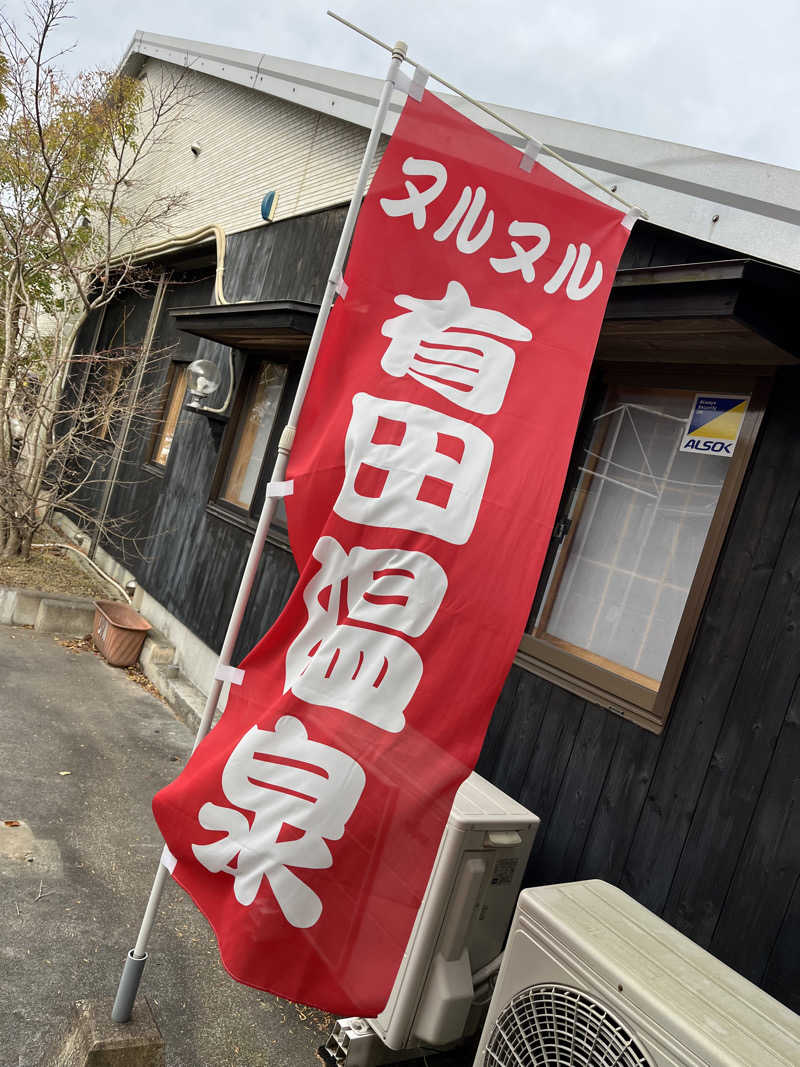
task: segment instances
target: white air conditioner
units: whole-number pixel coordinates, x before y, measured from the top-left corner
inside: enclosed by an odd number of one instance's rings
[[[800,1018],[620,891],[600,880],[528,889],[521,894],[473,1067],[752,1067],[797,1067],[800,1062]]]
[[[474,772],[459,788],[436,856],[435,863],[386,1008],[376,1019],[339,1019],[321,1054],[327,1063],[361,1067],[409,1059],[411,1050],[442,1048],[476,1032],[483,1017],[530,851],[539,823],[539,818]]]

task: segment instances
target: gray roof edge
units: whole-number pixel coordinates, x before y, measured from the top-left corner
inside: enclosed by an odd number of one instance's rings
[[[494,104],[494,110],[608,184],[617,185],[619,194],[644,208],[654,222],[704,240],[800,269],[800,172],[747,159]],[[182,66],[248,87],[369,129],[382,83],[378,79],[270,55],[137,31],[123,59],[122,69],[136,74],[147,57]],[[522,144],[521,138],[459,97],[436,93],[453,106],[511,144]],[[598,191],[544,155],[545,164],[588,192]],[[392,133],[404,99],[396,93],[383,132]]]

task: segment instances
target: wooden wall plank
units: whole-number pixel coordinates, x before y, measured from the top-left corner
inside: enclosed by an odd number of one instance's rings
[[[280,614],[297,582],[298,574],[293,558],[288,550],[266,545],[256,584],[257,594],[251,601],[246,612],[235,654],[237,662],[245,657],[269,630]]]
[[[800,452],[793,437],[799,393],[797,375],[783,375],[775,389],[749,475],[739,500],[696,637],[665,731],[653,779],[635,832],[621,878],[621,887],[658,914],[663,910],[701,792],[711,757],[775,566],[800,483]]]
[[[537,746],[541,726],[551,691],[547,683],[525,672],[513,668],[508,679],[516,681],[512,692],[504,688],[507,698],[513,698],[514,713],[513,722],[503,733],[502,741],[495,753],[493,780],[502,789],[511,795],[516,795],[522,788]]]
[[[800,502],[799,498],[743,661],[735,690],[708,767],[702,789],[664,911],[664,918],[701,945],[708,945],[711,940],[775,747],[800,671]]]
[[[620,727],[618,740],[598,800],[583,852],[575,875],[575,879],[601,878],[614,884],[618,883],[622,875],[625,860],[638,821],[663,739],[625,720]]]
[[[636,223],[620,261],[619,267],[623,270],[656,266],[703,262],[732,258],[737,258],[739,254],[708,242],[682,234],[643,220]]]
[[[651,265],[655,247],[660,231],[659,227],[638,220],[620,259],[619,269],[624,270],[639,268],[645,268]]]
[[[321,301],[346,214],[346,208],[334,208],[323,212],[291,219],[279,225],[276,235],[276,248],[260,294],[261,300],[295,300],[317,303]]]
[[[766,972],[760,984],[769,993],[779,999],[795,1012],[800,1013],[800,981],[798,977],[798,962],[800,958],[800,878],[798,878],[788,907],[775,941]]]
[[[281,228],[287,223],[274,223],[258,229],[233,234],[227,238],[224,277],[224,295],[229,303],[260,300],[265,279],[269,271],[276,244],[276,238]]]
[[[753,981],[760,981],[763,977],[800,873],[800,683],[797,683],[746,839],[739,853],[737,868],[709,948],[727,963]],[[794,982],[800,989],[800,954],[794,960]]]
[[[536,836],[531,854],[526,884],[534,884],[539,880],[535,876],[537,858],[546,838],[546,829],[557,800],[565,771],[569,763],[575,742],[586,707],[585,702],[567,691],[553,687],[545,709],[535,748],[519,791],[515,796],[542,820],[542,832]]]
[[[542,884],[573,880],[583,851],[598,801],[617,743],[622,723],[621,719],[594,705],[587,704],[562,780],[557,799],[546,824],[535,868],[537,880]]]
[[[228,239],[225,270],[225,294],[228,302],[276,300],[294,300],[315,303],[321,300],[346,213],[346,207],[336,207],[287,219],[263,228],[231,235]]]
[[[491,719],[476,766],[476,771],[485,777],[490,778],[500,786],[497,776],[503,763],[503,753],[508,745],[513,743],[512,719],[516,714],[516,695],[518,686],[524,673],[512,667],[507,676],[492,715]]]

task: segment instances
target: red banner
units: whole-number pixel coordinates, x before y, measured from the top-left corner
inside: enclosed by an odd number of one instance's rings
[[[178,779],[154,798],[154,813],[176,863],[173,873],[215,927],[224,965],[238,981],[345,1015],[373,1016],[385,1007],[456,790],[475,764],[490,717],[523,632],[556,513],[593,352],[616,266],[628,235],[621,213],[580,192],[425,92],[422,103],[408,100],[361,211],[345,279],[347,288],[333,309],[299,425],[289,473],[296,491],[286,502],[299,582],[278,622],[243,662],[244,684],[232,688],[226,711]]]

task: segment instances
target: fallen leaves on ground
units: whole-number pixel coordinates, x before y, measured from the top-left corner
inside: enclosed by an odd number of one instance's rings
[[[133,682],[165,704],[167,703],[159,691],[142,671],[138,664],[132,666],[121,668]],[[100,652],[94,648],[91,633],[81,638],[55,638],[56,642],[73,653],[90,652],[97,656],[101,656]]]
[[[165,704],[167,703],[159,691],[141,670],[138,664],[124,668],[125,672],[135,683]]]
[[[100,655],[94,648],[91,635],[87,635],[80,638],[55,638],[56,642],[70,651],[76,653],[88,651]]]
[[[73,554],[62,549],[39,549],[33,548],[29,560],[13,559],[0,559],[0,586],[37,590],[42,592],[57,593],[93,598],[119,598],[118,591],[93,573],[88,573],[77,561]],[[42,540],[61,540],[60,536],[50,531],[43,531]]]

